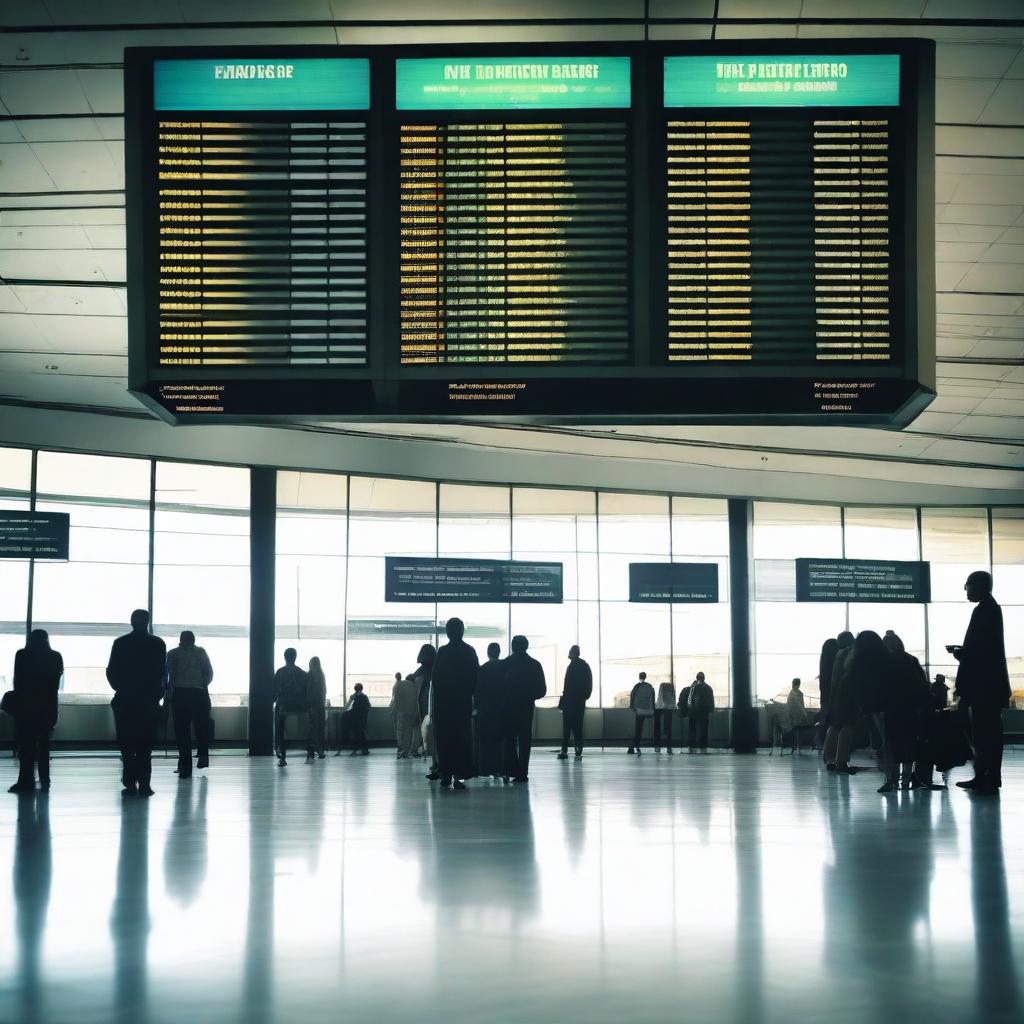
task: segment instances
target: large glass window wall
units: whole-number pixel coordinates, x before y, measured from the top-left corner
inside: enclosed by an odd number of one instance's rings
[[[182,630],[191,629],[210,659],[215,674],[209,691],[215,704],[238,704],[249,692],[249,523],[250,487],[248,470],[234,467],[162,462],[156,464],[154,503],[153,629],[165,639],[169,649],[175,646]]]
[[[731,700],[728,526],[726,500],[570,489],[470,485],[285,470],[278,472],[276,563],[277,657],[294,645],[304,666],[316,655],[324,666],[331,703],[343,702],[360,681],[376,706],[387,705],[395,672],[410,672],[422,643],[442,643],[444,620],[458,613],[482,659],[492,639],[507,653],[510,636],[523,632],[546,672],[549,708],[557,705],[569,647],[578,642],[594,673],[593,707],[623,706],[640,670],[655,683],[671,680],[678,690],[703,670],[723,707]],[[152,605],[155,629],[173,646],[181,629],[192,628],[215,664],[214,702],[244,703],[248,691],[249,471],[243,468],[0,448],[0,508],[67,511],[72,519],[69,561],[0,560],[0,685],[8,686],[13,658],[29,622],[49,629],[67,664],[64,700],[109,700],[104,670],[112,639],[124,631],[132,609]],[[800,676],[810,705],[817,703],[817,661],[822,641],[844,629],[895,629],[930,672],[956,676],[944,645],[961,641],[972,609],[963,594],[963,580],[975,568],[991,569],[1006,623],[1007,650],[1016,698],[1024,705],[1024,509],[847,507],[754,502],[754,640],[757,697],[767,701],[784,694],[793,676]],[[384,559],[389,555],[457,556],[562,562],[565,600],[561,605],[387,603],[384,591]],[[795,604],[794,559],[801,556],[921,559],[932,563],[933,601],[922,605]],[[721,602],[710,605],[631,604],[628,599],[629,563],[636,561],[717,562]]]
[[[34,561],[31,612],[33,626],[46,629],[63,656],[65,669],[63,698],[69,702],[102,694],[108,701],[111,695],[105,674],[112,639],[128,630],[132,610],[149,607],[149,550],[151,467],[150,460],[40,451],[37,457],[36,484],[36,510],[62,512],[70,515],[69,561]]]
[[[863,508],[754,502],[755,667],[757,696],[761,701],[782,700],[793,676],[800,677],[808,703],[816,706],[819,694],[818,659],[822,642],[842,630],[895,631],[932,677],[939,672],[954,680],[958,667],[944,647],[962,642],[973,607],[965,598],[964,583],[970,572],[981,569],[993,572],[994,592],[1003,610],[1007,652],[1016,704],[1024,707],[1024,510],[1018,508]],[[931,568],[932,601],[927,604],[873,604],[869,603],[801,604],[795,608],[795,557],[837,557],[928,561]]]

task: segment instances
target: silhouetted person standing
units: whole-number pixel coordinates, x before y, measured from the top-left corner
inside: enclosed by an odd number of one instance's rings
[[[122,782],[126,795],[151,796],[152,751],[155,740],[165,671],[166,646],[163,640],[149,632],[150,615],[147,610],[137,609],[131,616],[132,631],[114,641],[106,670],[107,679],[115,693],[112,704],[118,741],[122,753],[123,771]]]
[[[710,716],[715,707],[714,694],[711,686],[706,683],[704,672],[698,672],[694,682],[690,687],[689,702],[690,751],[707,752]]]
[[[530,756],[535,702],[546,695],[546,684],[542,664],[527,653],[529,642],[525,636],[517,635],[512,638],[510,657],[506,659],[507,679],[503,717],[505,737],[505,776],[515,783],[527,783]]]
[[[655,752],[659,754],[663,739],[668,755],[673,754],[672,743],[672,717],[676,707],[676,699],[675,687],[671,681],[659,683],[654,716],[654,722],[653,727]]]
[[[307,742],[307,758],[310,762],[315,755],[321,759],[325,757],[326,678],[319,657],[311,657],[307,674],[309,707],[309,734]]]
[[[416,747],[422,756],[430,755],[432,759],[431,773],[436,769],[436,757],[434,752],[432,734],[428,740],[427,734],[430,725],[425,725],[429,715],[430,701],[430,684],[436,652],[435,647],[431,644],[423,644],[417,656],[417,668],[413,674],[417,684],[417,698],[419,714],[420,740]]]
[[[586,704],[592,694],[593,688],[592,672],[588,663],[580,657],[580,649],[578,645],[573,645],[568,652],[569,663],[564,676],[563,689],[559,702],[563,720],[562,743],[559,759],[567,759],[569,742],[575,738],[575,756],[577,760],[583,757],[583,725]]]
[[[284,652],[285,665],[276,671],[274,681],[275,723],[275,748],[278,755],[278,764],[281,768],[286,765],[286,719],[289,714],[307,714],[309,705],[308,678],[307,673],[296,665],[297,651],[293,648],[288,648]]]
[[[1001,768],[1003,752],[1003,734],[1001,710],[1009,705],[1011,695],[1005,651],[1002,611],[992,595],[992,577],[987,571],[975,571],[968,576],[965,587],[968,600],[976,604],[962,645],[948,648],[959,663],[956,684],[961,703],[969,707],[975,750],[975,775],[973,779],[956,783],[959,787],[986,794],[995,794],[1001,785]]]
[[[179,779],[189,779],[192,774],[192,733],[194,728],[197,750],[197,769],[209,767],[209,729],[211,705],[208,689],[213,677],[213,670],[205,650],[196,645],[194,632],[187,630],[181,633],[178,647],[167,653],[165,675],[165,693],[171,704],[175,736],[178,747],[178,765]]]
[[[823,643],[819,658],[819,674],[818,672],[821,717],[823,721],[827,721],[827,712],[829,705],[834,664],[839,650],[838,640],[834,638],[828,638]]]
[[[365,755],[369,754],[366,731],[370,706],[369,698],[363,691],[362,683],[356,683],[347,707],[341,716],[340,728],[342,744],[350,743],[352,747],[350,756],[354,756],[358,753]]]
[[[402,678],[401,673],[396,673],[396,680],[393,687],[391,706],[396,733],[397,756],[400,760],[412,757],[419,745],[419,728],[420,722],[417,695],[417,683],[413,674]]]
[[[463,640],[465,626],[460,618],[449,618],[445,630],[450,641],[437,651],[431,679],[432,697],[431,719],[437,758],[437,770],[442,786],[452,785],[456,789],[465,789],[463,781],[473,775],[472,741],[472,723],[473,695],[478,681],[479,663],[476,651]]]
[[[44,790],[50,789],[50,735],[56,724],[58,712],[58,691],[63,670],[62,656],[50,647],[46,630],[38,629],[30,632],[26,646],[15,654],[13,682],[15,733],[19,758],[19,772],[17,781],[8,791],[14,793],[33,791],[35,787],[35,769],[38,764],[39,783]]]
[[[635,716],[635,725],[633,745],[629,747],[627,753],[641,756],[641,744],[644,726],[647,721],[653,722],[655,706],[655,693],[652,685],[647,682],[647,672],[640,672],[638,681],[634,686],[630,694],[629,705]]]
[[[478,764],[478,775],[496,778],[503,775],[503,750],[502,713],[506,689],[507,665],[500,658],[500,644],[490,643],[487,649],[488,660],[480,666],[474,698],[479,751]]]

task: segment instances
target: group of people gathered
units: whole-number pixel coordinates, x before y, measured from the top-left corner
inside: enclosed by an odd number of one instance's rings
[[[399,758],[431,757],[428,779],[459,791],[475,775],[521,784],[527,782],[535,704],[548,693],[542,665],[528,654],[529,640],[519,634],[511,639],[511,653],[503,660],[499,644],[490,643],[484,664],[465,640],[461,618],[446,621],[447,644],[422,646],[413,672],[396,674],[391,705]],[[916,788],[943,788],[933,782],[944,712],[948,690],[941,675],[930,687],[921,665],[894,631],[844,633],[823,643],[819,668],[824,762],[831,772],[855,774],[850,758],[859,729],[874,733],[885,780],[879,792]],[[178,750],[177,772],[182,780],[192,776],[194,734],[198,769],[208,768],[212,726],[209,687],[213,677],[211,661],[190,630],[183,631],[173,651],[149,630],[150,614],[141,608],[131,615],[131,631],[113,642],[106,670],[121,760],[124,796],[151,796],[152,753],[163,708],[170,707]],[[955,695],[963,733],[973,740],[975,777],[957,784],[980,794],[995,794],[1001,785],[1002,739],[1001,711],[1011,700],[1001,610],[993,597],[990,573],[972,572],[964,585],[968,599],[976,604],[963,644],[946,648],[959,663]],[[13,690],[4,695],[0,707],[14,717],[20,771],[11,793],[34,790],[36,768],[42,789],[50,788],[49,743],[56,720],[64,661],[43,629],[35,629],[15,658]],[[628,698],[635,720],[630,754],[641,755],[647,721],[651,721],[653,749],[671,754],[673,714],[688,720],[690,752],[707,750],[709,721],[716,702],[702,672],[677,697],[671,681],[654,688],[642,671]],[[318,658],[312,658],[306,671],[297,666],[297,651],[290,647],[274,677],[275,745],[279,765],[286,765],[288,716],[305,716],[307,761],[325,757],[326,680]],[[563,716],[562,760],[572,744],[577,759],[582,758],[584,710],[593,690],[592,671],[575,645],[570,650],[559,706]],[[359,682],[341,717],[341,743],[351,743],[352,753],[368,753],[366,729],[370,703]],[[798,679],[786,705],[791,720],[804,714]]]
[[[629,696],[629,707],[634,715],[634,737],[627,753],[641,756],[646,722],[652,722],[652,739],[655,752],[660,753],[663,744],[668,755],[673,755],[673,714],[688,721],[688,743],[690,752],[707,753],[710,716],[715,707],[714,693],[703,672],[698,672],[693,682],[682,689],[677,698],[674,684],[668,681],[660,683],[656,694],[645,672],[641,672]]]
[[[878,792],[890,793],[900,789],[940,789],[945,787],[932,781],[935,764],[949,731],[942,728],[949,719],[939,717],[947,706],[948,690],[942,675],[930,686],[920,662],[906,650],[901,638],[889,629],[884,636],[866,629],[855,636],[848,631],[824,642],[820,663],[821,719],[827,728],[822,752],[827,770],[852,775],[859,770],[849,764],[857,730],[866,728],[879,745],[879,766],[886,777]],[[1011,694],[1005,655],[1001,609],[992,596],[991,574],[981,571],[970,574],[965,585],[968,599],[976,604],[963,644],[946,648],[959,663],[955,689],[958,718],[955,725],[973,739],[975,777],[956,784],[980,794],[996,794],[1001,785],[1002,739],[1001,709],[1008,706]]]
[[[535,704],[548,693],[542,664],[528,654],[529,640],[520,634],[511,638],[511,653],[503,659],[499,643],[488,644],[486,661],[481,665],[476,651],[464,639],[465,626],[460,618],[449,618],[446,624],[447,643],[436,649],[428,643],[420,648],[415,669],[406,675],[397,672],[390,707],[396,734],[398,758],[431,757],[427,779],[455,790],[465,789],[466,780],[479,775],[517,784],[527,783]],[[574,738],[577,759],[583,755],[583,709],[592,692],[592,672],[575,645],[571,649],[560,706],[564,715],[565,738],[560,756],[565,757],[569,738]]]
[[[168,652],[164,641],[149,631],[150,613],[140,608],[131,614],[131,631],[113,642],[105,674],[114,694],[111,704],[122,763],[123,796],[151,796],[152,754],[162,714],[171,714],[178,748],[178,775],[185,780],[192,775],[193,733],[196,741],[197,769],[208,768],[212,726],[209,688],[214,672],[205,650],[197,645],[192,631],[181,632],[178,646]],[[4,697],[5,710],[14,715],[20,774],[9,792],[20,793],[34,791],[36,770],[42,790],[50,789],[50,738],[58,717],[58,694],[64,670],[62,654],[52,648],[46,630],[31,630],[26,646],[15,655],[13,689]]]

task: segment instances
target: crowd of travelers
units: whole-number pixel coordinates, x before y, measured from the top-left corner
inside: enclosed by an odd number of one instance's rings
[[[959,664],[954,689],[955,708],[948,708],[949,690],[944,675],[937,675],[930,685],[918,659],[906,651],[903,640],[891,629],[882,636],[868,629],[855,635],[845,631],[823,643],[820,659],[821,724],[826,728],[822,753],[827,771],[852,775],[862,769],[850,764],[852,750],[870,744],[878,753],[878,765],[885,777],[879,793],[892,793],[900,789],[942,789],[946,786],[933,780],[936,767],[944,772],[974,757],[975,777],[956,784],[981,795],[995,795],[1001,786],[1003,743],[1001,712],[1009,703],[1011,694],[1005,652],[1001,609],[992,596],[992,577],[985,571],[971,573],[964,587],[969,600],[976,604],[963,644],[946,647]]]
[[[844,632],[822,644],[819,667],[823,759],[827,771],[851,776],[862,769],[849,763],[855,748],[872,745],[884,776],[881,794],[904,789],[939,789],[933,774],[974,759],[975,777],[956,784],[983,796],[1000,790],[1003,747],[1000,712],[1011,700],[1001,611],[992,594],[992,575],[980,570],[969,575],[964,590],[975,606],[963,644],[946,648],[959,663],[952,710],[944,675],[929,685],[923,668],[895,632]],[[517,634],[504,660],[498,643],[490,643],[484,664],[465,640],[463,620],[452,617],[446,622],[447,643],[438,648],[424,643],[411,673],[396,673],[390,706],[398,759],[430,758],[427,780],[462,791],[468,778],[484,776],[519,785],[528,781],[535,705],[548,692],[543,667],[529,654],[529,639]],[[214,667],[191,631],[183,631],[174,650],[151,632],[149,612],[139,609],[131,615],[131,631],[113,642],[106,671],[122,765],[123,796],[152,796],[152,753],[162,715],[171,717],[178,746],[178,778],[192,777],[194,736],[197,769],[208,768],[213,729],[209,691]],[[42,789],[50,789],[50,736],[56,724],[63,663],[44,629],[35,629],[15,658],[13,690],[3,695],[0,708],[13,716],[20,771],[11,793],[34,791],[36,769]],[[642,671],[628,698],[635,725],[628,753],[640,758],[650,722],[649,746],[673,754],[673,717],[685,719],[690,753],[706,753],[715,696],[702,671],[677,696],[672,682],[661,682],[656,690]],[[273,681],[274,747],[280,767],[286,766],[290,720],[298,719],[308,763],[326,756],[326,679],[317,656],[302,670],[294,648],[288,648]],[[563,729],[559,759],[584,756],[584,709],[593,691],[593,675],[578,646],[571,647],[560,699]],[[371,702],[358,682],[339,722],[339,747],[349,746],[352,756],[369,753],[366,729]],[[784,707],[791,728],[809,724],[799,679],[794,679]]]

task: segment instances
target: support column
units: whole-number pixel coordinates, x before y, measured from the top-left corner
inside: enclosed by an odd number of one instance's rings
[[[250,470],[250,663],[248,732],[250,755],[271,755],[273,751],[273,697],[275,618],[275,562],[276,470],[255,467]]]
[[[753,703],[753,678],[751,614],[751,582],[753,573],[752,550],[752,502],[744,499],[729,499],[728,507],[730,554],[731,659],[732,669],[732,735],[734,750],[738,753],[756,752],[758,738],[757,715]]]

